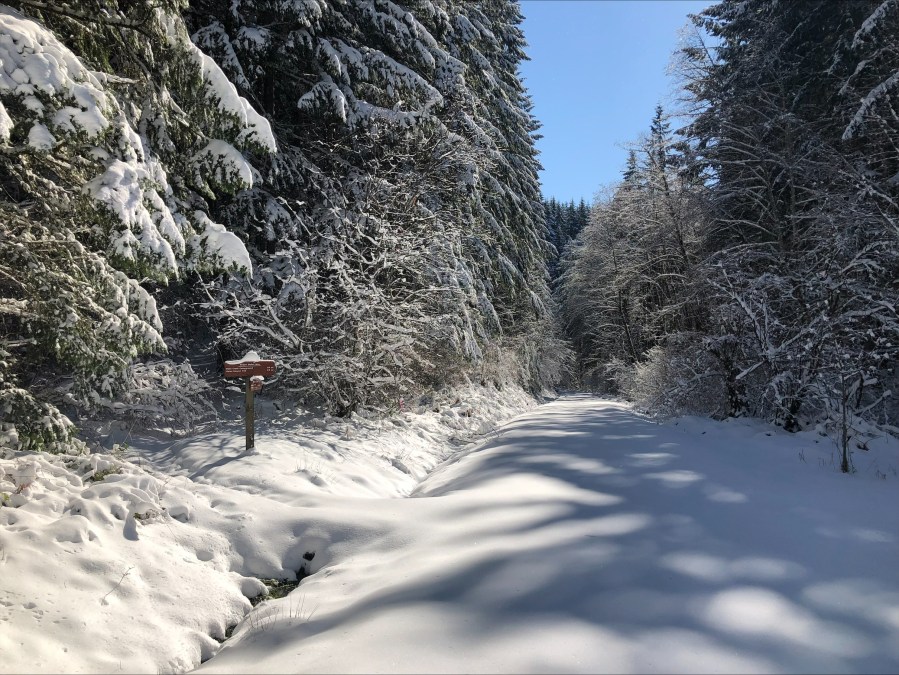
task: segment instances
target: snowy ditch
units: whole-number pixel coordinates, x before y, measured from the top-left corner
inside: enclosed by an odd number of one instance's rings
[[[228,640],[267,630],[275,621],[302,624],[316,612],[294,588],[322,570],[351,558],[354,550],[371,540],[392,540],[390,517],[378,516],[371,506],[407,496],[432,469],[505,420],[535,403],[522,392],[472,389],[438,404],[418,407],[391,418],[359,417],[352,421],[281,415],[262,404],[255,452],[245,452],[238,419],[225,431],[202,433],[174,442],[138,432],[112,434],[117,452],[78,457],[23,455],[0,462],[0,672],[185,672],[213,657]]]

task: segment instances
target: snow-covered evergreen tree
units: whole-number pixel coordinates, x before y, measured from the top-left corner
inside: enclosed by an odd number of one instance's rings
[[[466,3],[415,1],[166,0],[152,5],[100,0],[48,3],[41,0],[18,0],[0,15],[0,158],[3,187],[0,375],[7,446],[63,448],[74,429],[59,407],[126,406],[146,414],[165,406],[147,383],[194,382],[193,368],[169,360],[136,364],[137,356],[170,350],[180,359],[214,344],[224,357],[252,348],[280,362],[277,386],[287,393],[323,401],[338,413],[464,377],[508,379],[539,389],[558,376],[566,355],[554,331],[546,268],[548,251],[533,138],[537,126],[516,68],[524,57],[519,8],[509,0]]]
[[[500,13],[493,22],[474,4],[351,1],[340,3],[225,2],[206,0],[192,3],[196,44],[211,53],[251,100],[257,101],[272,121],[281,149],[264,171],[267,185],[239,193],[233,201],[221,204],[220,217],[235,228],[243,227],[257,263],[253,284],[213,290],[220,341],[235,351],[261,343],[285,365],[278,384],[303,396],[323,399],[337,412],[346,413],[359,404],[389,398],[476,368],[500,339],[513,331],[523,298],[532,316],[546,304],[541,217],[531,132],[533,125],[515,68],[520,57],[521,33],[496,22],[517,17]],[[503,185],[494,167],[502,165],[505,177],[521,184]],[[496,125],[501,114],[516,124]],[[505,43],[490,26],[506,31]],[[544,311],[540,326],[551,326]],[[487,78],[478,91],[476,79]]]
[[[490,164],[481,176],[481,188],[476,194],[475,228],[469,238],[471,259],[479,266],[477,276],[484,280],[488,300],[498,320],[495,328],[507,345],[501,348],[525,355],[529,379],[538,378],[539,368],[535,346],[552,342],[551,302],[547,285],[545,260],[551,249],[548,245],[537,173],[539,168],[533,138],[538,126],[530,112],[530,101],[518,75],[518,65],[525,57],[525,41],[519,26],[522,19],[517,3],[506,0],[487,0],[483,2],[460,3],[456,6],[455,33],[448,37],[450,52],[467,66],[466,76],[475,99],[474,120],[478,145],[488,153]]]
[[[555,250],[549,254],[548,266],[551,278],[555,279],[559,273],[559,264],[567,246],[571,243],[589,222],[590,208],[583,199],[576,205],[573,200],[566,204],[558,202],[554,197],[544,201],[544,215],[548,240],[553,246]]]
[[[561,318],[579,356],[583,380],[591,386],[619,389],[632,380],[633,371],[661,349],[666,348],[674,335],[697,331],[702,313],[694,293],[699,252],[698,235],[703,218],[702,187],[678,170],[672,150],[672,138],[661,108],[657,108],[648,136],[631,150],[622,182],[608,190],[608,195],[594,204],[590,220],[563,258],[558,292],[562,307]]]
[[[252,184],[255,174],[241,150],[274,151],[268,124],[240,97],[219,68],[192,44],[179,14],[184,3],[170,2],[149,6],[99,2],[48,3],[23,0],[13,3],[21,11],[0,8],[0,234],[0,425],[3,447],[66,450],[75,430],[58,406],[91,407],[113,398],[128,385],[130,363],[139,354],[165,350],[153,286],[180,280],[188,270],[249,269],[252,263],[240,239],[209,217],[209,200]]]

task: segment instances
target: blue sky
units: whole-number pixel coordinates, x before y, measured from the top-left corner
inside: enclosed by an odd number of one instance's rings
[[[522,65],[521,72],[534,103],[534,114],[543,125],[538,146],[544,170],[541,174],[544,196],[565,200],[591,199],[599,186],[619,180],[628,153],[622,146],[647,131],[657,102],[666,105],[674,88],[673,79],[665,74],[677,44],[679,29],[687,23],[687,16],[713,4],[713,0],[591,0],[520,0],[525,20],[522,26],[529,45],[527,50],[531,60]]]

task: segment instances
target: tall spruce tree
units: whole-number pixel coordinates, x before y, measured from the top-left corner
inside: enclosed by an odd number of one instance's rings
[[[264,171],[266,184],[221,205],[221,220],[244,228],[256,261],[254,283],[210,289],[221,342],[235,351],[260,344],[283,363],[280,385],[301,395],[320,398],[340,413],[483,367],[497,343],[526,325],[548,329],[543,236],[532,134],[534,124],[515,68],[522,57],[518,10],[510,3],[423,3],[363,2],[286,4],[279,2],[228,3],[200,0],[192,4],[196,43],[212,54],[240,87],[270,115],[281,150]]]

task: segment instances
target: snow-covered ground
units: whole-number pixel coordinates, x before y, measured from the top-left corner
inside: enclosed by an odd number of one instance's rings
[[[70,461],[68,467],[44,457],[4,461],[6,493],[36,477],[0,514],[0,671],[156,672],[191,669],[203,659],[205,672],[899,672],[899,451],[895,442],[880,438],[854,454],[857,474],[840,475],[833,442],[812,433],[788,434],[752,421],[717,422],[688,417],[658,425],[615,403],[586,396],[569,396],[525,413],[494,433],[490,425],[526,404],[525,398],[480,391],[463,399],[417,407],[392,420],[320,421],[316,430],[281,416],[257,431],[257,452],[244,453],[238,425],[171,444],[134,437],[127,463],[105,455]],[[250,607],[265,578],[293,578],[300,569],[312,574],[287,596]],[[94,481],[82,477],[97,469],[120,470]],[[237,627],[222,648],[218,642],[235,623]],[[487,434],[481,444],[463,445],[478,434]]]

